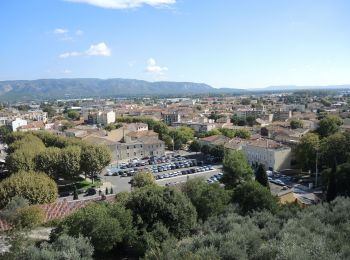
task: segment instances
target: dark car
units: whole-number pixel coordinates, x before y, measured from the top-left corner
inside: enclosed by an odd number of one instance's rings
[[[89,196],[95,195],[97,193],[95,188],[90,188],[86,190],[86,195]]]

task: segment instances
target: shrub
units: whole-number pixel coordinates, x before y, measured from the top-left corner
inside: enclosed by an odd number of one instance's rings
[[[20,208],[17,211],[16,217],[14,222],[14,226],[20,228],[32,228],[39,225],[43,223],[45,219],[45,215],[43,209],[41,208],[37,205],[31,205],[33,206],[28,206]]]

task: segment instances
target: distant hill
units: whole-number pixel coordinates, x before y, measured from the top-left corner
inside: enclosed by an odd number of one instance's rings
[[[280,91],[287,90],[285,91],[300,90],[314,90],[333,89],[346,89],[350,88],[350,85],[348,84],[344,85],[337,85],[319,86],[304,86],[290,85],[272,86],[267,87],[258,89],[251,89],[255,91],[261,91],[259,90],[266,91]]]
[[[226,93],[235,94],[248,92],[246,90],[225,88],[223,89],[217,89],[203,83],[181,82],[169,82],[165,81],[157,82],[150,82],[141,80],[129,79],[112,79],[78,78],[72,79],[50,79],[26,80],[0,81],[0,100],[6,101],[23,100],[44,100],[58,98],[102,97],[121,97],[144,96],[173,96],[177,95],[182,96],[200,94],[207,94]]]

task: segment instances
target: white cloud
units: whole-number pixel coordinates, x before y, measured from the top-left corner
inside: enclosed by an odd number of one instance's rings
[[[103,42],[102,42],[95,45],[91,45],[89,49],[83,52],[75,52],[77,51],[70,52],[66,52],[59,55],[59,57],[64,59],[65,58],[81,56],[104,56],[106,57],[111,56],[111,49]]]
[[[64,34],[68,33],[68,30],[63,28],[56,28],[53,32],[56,34]]]
[[[63,53],[58,56],[61,58],[66,58],[79,56],[83,55],[83,53],[77,52],[65,52],[67,53]]]
[[[168,72],[168,68],[166,67],[162,67],[158,66],[154,58],[149,58],[148,60],[148,64],[146,68],[146,71],[153,74],[163,75],[167,70]]]
[[[91,45],[89,49],[85,52],[86,55],[91,56],[110,56],[111,54],[111,49],[103,42],[102,42],[95,45]]]
[[[61,72],[64,74],[70,74],[73,72],[71,70],[67,69],[66,69]]]
[[[79,3],[83,3],[103,8],[116,9],[120,9],[135,8],[140,7],[144,5],[147,5],[155,7],[163,6],[172,4],[176,4],[176,0],[64,0],[66,1]]]
[[[83,35],[83,31],[79,29],[75,32],[75,35],[79,36]]]

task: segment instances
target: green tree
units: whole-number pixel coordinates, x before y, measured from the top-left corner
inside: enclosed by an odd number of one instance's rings
[[[267,188],[261,185],[255,181],[250,181],[242,184],[238,186],[234,190],[232,196],[232,203],[238,203],[241,214],[246,214],[253,211],[258,211],[267,210],[273,212],[277,212],[277,202],[278,202],[277,198],[273,196]]]
[[[12,130],[9,126],[3,125],[4,126],[0,126],[0,138],[1,140],[5,140],[7,136],[11,134]]]
[[[220,134],[220,132],[225,136],[231,138],[235,137],[236,132],[234,130],[226,128],[222,128],[218,130],[219,132]]]
[[[203,178],[195,178],[187,181],[182,190],[188,197],[192,203],[195,207],[198,214],[198,218],[205,220],[212,216],[214,216],[222,213],[229,201],[230,197],[229,192],[221,187],[216,183],[210,185],[205,182]]]
[[[60,161],[61,155],[61,149],[60,149],[56,147],[49,147],[45,149],[41,152],[42,153],[37,154],[34,161],[35,161],[35,169],[38,171],[44,172],[50,176],[52,178],[57,180],[60,176],[60,171],[59,171],[61,160]]]
[[[215,157],[219,159],[221,161],[224,157],[225,153],[225,149],[223,145],[217,145],[213,147],[210,150],[210,154]]]
[[[268,136],[268,129],[266,127],[262,127],[260,130],[261,137],[262,136]]]
[[[341,123],[342,125],[342,120],[337,116],[331,115],[327,115],[322,119],[320,120],[318,129],[317,130],[321,137],[326,137],[330,135],[334,134],[339,131],[340,127]]]
[[[47,112],[48,117],[50,118],[56,115],[56,112],[51,105],[45,105],[43,108],[43,112]]]
[[[73,200],[78,200],[78,192],[76,187],[74,184],[73,195]]]
[[[190,144],[189,149],[190,151],[195,152],[200,152],[201,148],[201,144],[196,140],[195,140]]]
[[[97,251],[103,252],[107,252],[122,242],[126,231],[129,235],[130,230],[125,230],[124,228],[131,225],[131,217],[130,212],[122,208],[118,205],[108,205],[104,203],[95,203],[80,209],[60,222],[51,234],[51,240],[56,241],[61,235],[66,234],[77,238],[81,235],[91,238],[91,243]]]
[[[290,121],[290,125],[291,129],[303,128],[303,125],[304,127],[303,121],[294,119]]]
[[[66,179],[73,179],[79,176],[81,172],[80,166],[81,162],[81,148],[78,146],[73,145],[65,148],[61,149],[59,159],[59,165],[58,169],[60,174],[60,177],[62,177]],[[104,158],[100,160],[104,163],[105,163],[106,158]],[[109,161],[108,163],[104,166],[108,165]],[[103,156],[102,154],[101,159]]]
[[[195,225],[197,216],[195,209],[189,200],[185,195],[170,188],[165,188],[154,185],[151,185],[135,190],[126,204],[126,208],[130,209],[133,213],[133,217],[134,223],[139,230],[145,230],[149,232],[152,231],[154,226],[159,222],[163,224],[169,231],[169,232],[177,237],[180,237],[188,235]]]
[[[84,145],[81,150],[80,169],[84,172],[86,176],[89,176],[93,181],[93,177],[101,172],[110,162],[112,157],[111,154],[110,150],[106,147],[101,145]]]
[[[251,101],[249,98],[245,98],[241,100],[241,104],[244,105],[250,105]]]
[[[244,129],[238,129],[237,131],[236,129],[234,136],[237,137],[244,139],[249,139],[251,137],[251,133],[248,130]]]
[[[104,129],[107,131],[111,131],[116,129],[116,125],[112,123],[109,124],[104,127]]]
[[[301,137],[299,142],[296,148],[296,158],[298,163],[302,169],[307,170],[314,170],[315,168],[317,152],[318,152],[320,144],[319,136],[316,134],[312,133],[308,133]]]
[[[235,187],[240,183],[242,182],[251,180],[253,176],[253,172],[251,168],[248,164],[244,155],[243,152],[239,151],[231,151],[226,153],[223,162],[223,173],[224,171],[223,177],[221,180],[223,184],[225,184],[225,188],[231,189]]]
[[[339,132],[322,139],[320,147],[321,154],[322,158],[322,162],[328,166],[329,167],[335,167],[340,164],[344,163],[348,159],[349,151],[346,138],[342,133]]]
[[[269,188],[269,184],[268,177],[266,173],[266,170],[263,164],[259,164],[259,165],[256,172],[255,176],[255,180],[263,186]]]
[[[141,172],[137,172],[133,177],[131,181],[131,186],[135,188],[140,188],[149,185],[154,185],[155,183],[155,179],[152,173],[151,172],[147,172],[139,171]]]
[[[246,118],[246,121],[249,126],[253,126],[255,123],[256,117],[252,115],[248,115]]]
[[[202,153],[206,155],[210,153],[211,149],[211,147],[209,145],[205,144],[203,146],[202,144],[201,151]]]
[[[214,128],[216,129],[209,130],[211,131],[206,132],[205,136],[208,136],[219,135],[223,133],[218,129]]]
[[[56,201],[58,191],[56,183],[45,174],[44,173],[30,172],[26,172],[22,171],[14,174],[0,182],[0,208],[5,206],[14,196],[19,196],[24,198],[28,200],[32,204],[39,204],[50,203]]]
[[[73,120],[78,120],[80,119],[80,115],[79,112],[73,110],[69,110],[67,113],[68,118],[72,119]]]

